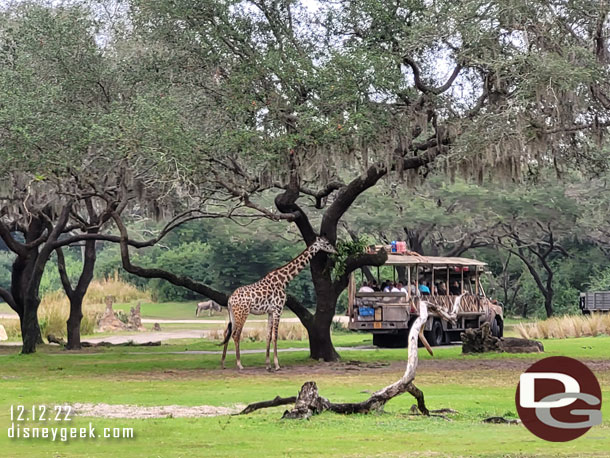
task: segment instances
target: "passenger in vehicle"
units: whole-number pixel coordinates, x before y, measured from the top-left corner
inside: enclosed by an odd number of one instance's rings
[[[456,279],[450,286],[450,294],[453,295],[458,295],[462,294],[461,288],[459,283]]]
[[[381,291],[376,280],[373,280],[370,286],[375,292],[377,292]]]
[[[400,282],[396,286],[399,291],[400,292],[404,292],[402,293],[408,294],[408,292],[404,285]]]
[[[363,283],[358,292],[374,292],[373,288],[370,287],[367,282],[363,282]]]
[[[414,282],[411,282],[410,287],[410,291],[411,295],[418,295],[418,290]]]
[[[441,282],[438,286],[438,295],[447,295],[447,291],[445,282]]]
[[[430,289],[428,285],[424,283],[420,283],[419,286],[419,290],[422,296],[429,296],[431,293]]]
[[[385,289],[384,287],[383,292],[391,292],[393,287],[393,281],[392,283],[389,279],[388,281],[387,279]]]

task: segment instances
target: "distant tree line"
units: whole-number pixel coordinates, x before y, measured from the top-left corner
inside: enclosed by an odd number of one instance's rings
[[[99,0],[74,3],[14,2],[0,10],[0,236],[12,255],[10,285],[0,288],[0,295],[20,317],[24,353],[32,353],[41,339],[37,313],[52,261],[69,301],[68,348],[78,348],[82,298],[99,265],[97,256],[113,257],[108,243],[120,244],[121,266],[155,286],[160,297],[199,294],[226,305],[232,287],[324,235],[331,243],[359,243],[358,236],[375,232],[351,218],[380,215],[372,204],[358,209],[368,195],[387,193],[392,199],[383,207],[393,213],[435,192],[426,190],[428,181],[442,192],[444,183],[464,181],[466,198],[472,183],[491,185],[479,205],[476,199],[432,199],[456,231],[441,237],[435,229],[440,222],[405,214],[403,219],[377,217],[381,224],[399,223],[414,250],[465,252],[474,248],[495,247],[509,266],[524,266],[540,294],[546,314],[553,314],[560,279],[554,267],[569,254],[571,227],[589,228],[573,235],[574,243],[601,244],[610,234],[599,228],[609,212],[602,193],[581,209],[580,196],[561,183],[590,183],[607,172],[610,93],[609,9],[606,2],[573,1],[557,6],[546,1],[516,0],[509,5],[486,0],[419,2],[302,2],[298,1],[206,2],[187,0],[164,2]],[[365,265],[382,265],[386,255],[346,250],[339,267],[337,258],[318,253],[309,265],[312,291],[289,295],[287,304],[308,330],[311,358],[337,360],[329,329],[352,272]],[[169,239],[182,225],[202,219],[226,229],[226,237]],[[231,241],[236,225],[252,232],[240,239],[251,273],[242,272]],[[214,274],[198,265],[194,253],[200,251],[224,270]],[[150,218],[160,224],[151,231],[138,228],[137,223]],[[553,196],[565,203],[576,198],[577,208],[553,205]],[[553,193],[546,197],[549,176],[556,180]],[[503,184],[534,192],[520,196]],[[278,242],[289,231],[291,247]],[[193,292],[182,294],[160,280]],[[513,272],[507,284],[518,285]],[[72,263],[80,249],[81,264]]]

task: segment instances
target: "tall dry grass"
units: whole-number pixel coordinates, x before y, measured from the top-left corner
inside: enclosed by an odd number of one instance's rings
[[[554,317],[546,320],[528,324],[518,324],[516,327],[517,332],[524,338],[531,339],[539,339],[556,338],[560,339],[573,337],[594,336],[602,334],[610,335],[610,314],[593,314],[591,315],[569,315],[561,317]]]
[[[302,341],[308,338],[307,332],[304,326],[300,323],[280,323],[278,330],[278,340],[289,341]],[[246,328],[242,331],[241,341],[266,342],[267,336],[267,330],[266,326],[262,326],[258,327]],[[225,325],[222,329],[216,329],[209,332],[208,337],[213,340],[222,340],[224,336]]]
[[[21,336],[20,323],[19,319],[0,319],[0,325],[4,326],[7,336],[11,340],[17,339]]]
[[[139,290],[130,284],[116,278],[112,279],[96,280],[91,282],[83,301],[83,318],[81,324],[81,334],[92,334],[99,319],[104,312],[106,296],[113,296],[116,303],[126,303],[139,300],[146,301],[151,301],[150,293]],[[41,301],[38,314],[42,335],[53,334],[58,337],[66,337],[66,322],[69,316],[70,305],[68,299],[63,290],[46,294]],[[4,325],[9,338],[17,338],[21,336],[19,320],[3,320],[0,324]]]

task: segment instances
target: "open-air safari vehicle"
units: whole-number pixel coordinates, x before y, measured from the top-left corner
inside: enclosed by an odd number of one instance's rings
[[[382,280],[389,279],[403,284],[407,292],[359,292],[361,282],[357,282],[355,272],[351,275],[348,290],[348,303],[349,329],[372,332],[374,345],[382,347],[406,347],[409,328],[418,315],[414,299],[416,295],[445,309],[450,309],[458,295],[465,293],[461,301],[456,325],[447,322],[431,311],[424,328],[424,335],[431,346],[435,346],[460,339],[460,333],[468,328],[479,328],[484,322],[489,322],[492,334],[501,338],[503,331],[503,309],[498,303],[487,298],[480,281],[486,263],[472,259],[457,257],[432,257],[416,255],[410,252],[403,254],[390,251],[391,247],[384,247],[389,254],[385,266],[392,266],[392,277],[387,277],[388,268],[384,268],[386,278],[379,279],[380,268],[370,267],[370,273],[374,275],[376,268],[378,285],[382,285]],[[426,285],[431,295],[426,295],[426,287],[421,287],[425,292],[420,292],[420,285]],[[379,250],[380,246],[370,247],[370,251]],[[366,277],[361,272],[360,279],[366,281]]]

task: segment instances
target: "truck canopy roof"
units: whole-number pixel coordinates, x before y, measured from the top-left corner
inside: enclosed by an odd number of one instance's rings
[[[415,265],[448,266],[486,266],[484,262],[472,259],[459,257],[443,257],[421,256],[404,255],[393,253],[389,254],[385,265],[395,265],[400,266]]]

